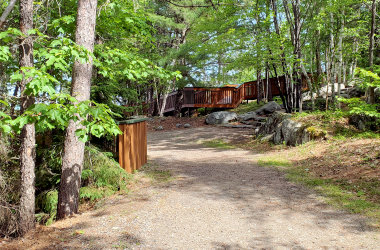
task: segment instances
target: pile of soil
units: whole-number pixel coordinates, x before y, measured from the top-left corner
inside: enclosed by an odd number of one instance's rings
[[[203,126],[208,126],[205,122],[205,117],[175,117],[169,116],[171,117],[151,117],[147,122],[147,126],[149,131],[156,131],[159,126],[162,126],[163,130],[166,131],[175,130],[186,129],[185,127],[184,129],[184,124],[190,124],[192,128],[202,127]],[[175,126],[178,124],[182,124],[181,125],[180,127]]]

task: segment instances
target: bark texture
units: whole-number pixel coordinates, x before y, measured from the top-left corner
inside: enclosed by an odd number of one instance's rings
[[[57,216],[60,219],[64,218],[78,212],[79,195],[79,191],[81,184],[81,175],[83,163],[85,143],[79,141],[75,134],[76,130],[81,128],[79,122],[70,121],[66,133],[64,145],[64,153],[62,161],[62,169]],[[78,11],[76,33],[76,43],[83,46],[90,51],[93,51],[95,38],[96,11],[97,5],[97,0],[78,0]],[[78,61],[74,63],[71,94],[80,102],[82,101],[89,100],[91,83],[92,69],[93,62],[91,58],[88,62],[83,64]]]
[[[35,200],[35,189],[34,185],[35,179],[35,128],[34,124],[28,124],[23,127],[21,135],[20,160],[21,181],[20,214],[19,226],[21,235],[25,235],[30,229],[34,228]],[[29,30],[33,28],[33,0],[20,0],[20,30],[25,34],[27,34]],[[33,42],[32,37],[28,36],[20,41],[20,67],[33,67]],[[24,112],[34,101],[34,97],[24,95],[23,92],[30,79],[23,79],[20,84],[21,89],[21,112]]]
[[[373,67],[374,49],[375,39],[376,19],[376,0],[372,0],[371,17],[371,29],[370,36],[369,55],[369,66],[371,71],[373,71]],[[375,88],[370,86],[368,89],[368,101],[370,104],[374,104],[375,102],[375,96],[374,92]]]

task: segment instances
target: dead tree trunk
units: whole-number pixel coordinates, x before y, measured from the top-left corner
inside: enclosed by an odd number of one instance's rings
[[[79,195],[79,191],[81,184],[81,177],[85,146],[84,142],[79,141],[75,134],[75,130],[82,128],[79,122],[70,121],[66,133],[64,145],[64,152],[62,160],[62,170],[59,194],[57,217],[61,219],[78,212]],[[84,47],[88,50],[92,52],[94,47],[96,18],[97,0],[78,0],[78,9],[76,33],[76,43]],[[79,102],[89,100],[90,96],[90,92],[92,72],[92,68],[93,62],[91,57],[87,63],[82,63],[78,61],[74,62],[71,95],[75,97]]]
[[[34,227],[35,199],[35,186],[34,188],[35,176],[35,128],[34,124],[28,124],[23,127],[21,135],[20,160],[21,174],[21,187],[20,210],[20,234],[23,235]],[[33,0],[20,0],[20,30],[27,36],[21,39],[20,44],[20,67],[33,67],[33,40],[28,34],[29,30],[33,29]],[[34,103],[34,98],[23,94],[26,86],[30,81],[32,79],[24,79],[20,82],[21,98],[21,114]]]

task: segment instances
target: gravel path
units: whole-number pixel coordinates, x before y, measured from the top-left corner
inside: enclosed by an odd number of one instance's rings
[[[367,226],[363,218],[333,209],[324,203],[314,194],[306,189],[287,181],[281,172],[274,169],[259,167],[254,163],[258,156],[246,150],[222,150],[205,147],[196,142],[205,139],[219,138],[225,134],[230,134],[224,139],[236,138],[245,134],[247,130],[243,131],[210,127],[189,130],[155,133],[151,134],[149,140],[149,157],[165,169],[169,169],[179,179],[168,186],[157,190],[158,195],[141,210],[131,224],[136,229],[135,234],[140,239],[141,245],[135,248],[184,249],[221,249],[286,248],[312,249],[319,248],[380,249],[379,233],[373,231]]]
[[[149,138],[149,158],[161,168],[172,172],[174,180],[165,184],[142,188],[125,198],[117,199],[97,210],[54,224],[57,229],[70,233],[77,232],[77,236],[66,239],[55,245],[47,244],[45,248],[60,249],[86,248],[91,249],[216,249],[324,249],[380,249],[380,234],[367,226],[364,218],[338,211],[323,203],[318,196],[304,188],[287,181],[282,173],[274,169],[256,166],[255,161],[259,155],[241,149],[231,149],[225,150],[205,147],[198,140],[226,137],[225,140],[247,136],[247,130],[240,130],[210,127],[201,127],[192,129],[150,133]],[[58,223],[70,224],[70,229]]]

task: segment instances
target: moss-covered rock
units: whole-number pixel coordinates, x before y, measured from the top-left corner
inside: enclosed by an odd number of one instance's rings
[[[285,143],[287,145],[293,146],[302,144],[310,141],[315,139],[324,138],[327,133],[322,130],[312,126],[307,126],[301,123],[291,120],[291,116],[292,115],[278,112],[275,112],[272,116],[268,117],[267,122],[265,123],[256,131],[258,136],[269,139],[271,141],[276,144],[281,144]]]

